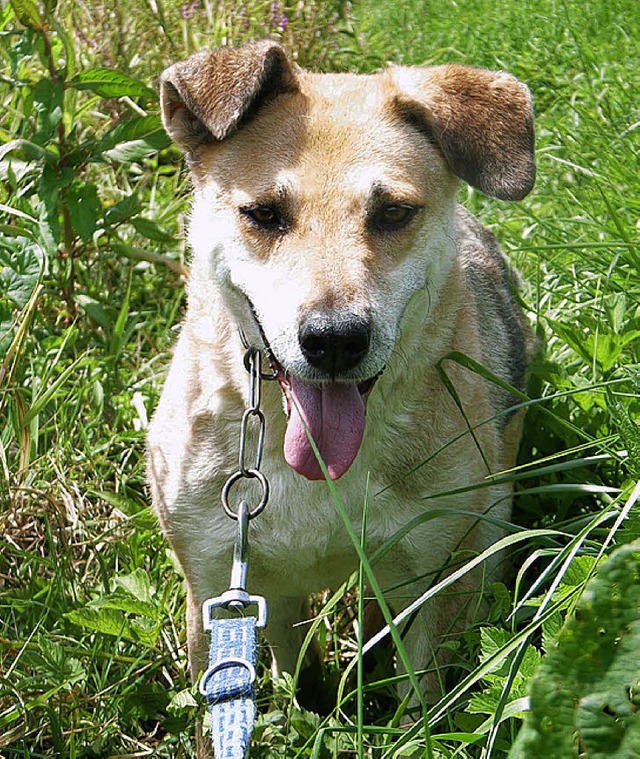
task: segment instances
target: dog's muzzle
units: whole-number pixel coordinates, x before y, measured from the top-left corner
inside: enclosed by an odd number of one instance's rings
[[[379,375],[363,380],[356,380],[358,367],[367,355],[371,339],[371,326],[369,321],[357,315],[350,315],[333,318],[325,314],[314,314],[301,324],[298,336],[301,351],[310,367],[324,379],[312,381],[289,373],[273,357],[272,362],[287,402],[288,421],[284,444],[285,459],[299,473],[311,480],[324,479],[324,474],[309,440],[311,436],[331,478],[335,480],[345,474],[357,456],[364,434],[367,397]]]
[[[317,315],[305,320],[300,327],[298,337],[301,350],[309,364],[331,378],[335,378],[355,368],[366,355],[369,347],[371,336],[371,327],[369,321],[356,315],[352,315],[336,320],[324,315]]]

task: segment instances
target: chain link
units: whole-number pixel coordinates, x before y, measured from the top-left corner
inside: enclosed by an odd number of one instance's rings
[[[239,470],[244,477],[248,477],[248,471],[260,469],[264,442],[265,418],[260,408],[261,398],[261,355],[259,351],[249,349],[245,355],[249,357],[248,363],[250,378],[250,395],[249,406],[244,413],[241,422],[239,461]],[[254,463],[253,467],[247,465],[247,440],[250,420],[255,420],[253,425],[257,427],[257,439]]]
[[[233,486],[242,479],[256,479],[261,486],[262,494],[256,506],[248,512],[247,518],[251,520],[260,514],[267,504],[269,493],[269,482],[260,470],[264,445],[265,429],[265,417],[260,407],[261,401],[261,379],[266,379],[261,370],[261,354],[258,348],[249,347],[245,354],[244,363],[250,376],[250,391],[249,406],[242,415],[240,433],[239,469],[228,478],[222,490],[222,504],[226,514],[231,518],[237,520],[239,515],[229,504],[229,493]],[[247,462],[251,458],[248,448],[249,429],[251,424],[255,427],[257,436],[255,454],[251,463]]]

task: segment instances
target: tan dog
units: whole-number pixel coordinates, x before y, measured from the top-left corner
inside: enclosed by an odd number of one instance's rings
[[[396,613],[420,595],[453,555],[475,556],[502,535],[494,520],[510,517],[510,487],[504,483],[447,496],[514,465],[521,429],[521,415],[510,410],[516,399],[496,384],[448,359],[442,365],[452,385],[443,380],[438,363],[454,350],[476,361],[514,387],[524,389],[531,335],[516,303],[511,272],[493,236],[455,202],[460,178],[498,199],[519,200],[530,191],[535,177],[532,109],[528,89],[508,74],[458,66],[389,69],[370,76],[312,74],[290,65],[281,47],[267,40],[236,49],[202,52],[166,70],[161,79],[163,121],[169,134],[187,153],[195,194],[189,239],[193,249],[188,308],[162,398],[149,430],[149,469],[154,503],[164,530],[184,569],[188,593],[188,647],[193,678],[207,666],[207,641],[201,631],[200,604],[227,589],[235,525],[220,508],[220,488],[237,466],[240,421],[249,393],[239,328],[253,344],[265,348],[280,379],[262,386],[268,438],[262,468],[273,486],[269,505],[251,527],[250,591],[267,596],[270,613],[267,635],[279,669],[293,672],[306,628],[295,625],[306,617],[309,593],[340,585],[357,566],[357,555],[336,510],[304,428],[308,426],[355,528],[359,529],[368,476],[372,495],[368,508],[367,548],[370,554],[427,509],[449,510],[449,515],[420,523],[375,565],[376,575]],[[426,668],[442,635],[463,624],[470,593],[480,591],[477,575],[419,612],[404,641],[416,669]],[[474,519],[468,513],[489,514],[492,520]]]

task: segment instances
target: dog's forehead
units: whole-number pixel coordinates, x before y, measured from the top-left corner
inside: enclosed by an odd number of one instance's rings
[[[394,107],[394,96],[383,75],[309,74],[301,80],[302,94],[306,112],[300,135],[304,142],[303,154],[307,161],[330,167],[341,166],[341,177],[361,183],[382,172],[398,171],[398,164],[403,162],[403,151],[423,147],[422,140],[403,123]]]
[[[386,108],[395,95],[395,89],[392,78],[386,71],[375,74],[360,75],[356,74],[320,74],[309,72],[303,72],[299,80],[301,90],[304,96],[308,98],[311,110],[318,117],[330,114],[336,119],[344,118],[349,123],[367,122],[372,114]]]
[[[432,183],[446,171],[444,161],[427,139],[407,123],[395,107],[395,91],[391,78],[385,75],[317,74],[303,72],[300,78],[300,91],[281,97],[264,107],[234,135],[205,154],[203,164],[208,176],[224,189],[234,189],[254,196],[283,185],[304,193],[336,191],[340,188],[349,193],[368,194],[374,186],[389,186],[404,194],[415,195],[419,187]]]

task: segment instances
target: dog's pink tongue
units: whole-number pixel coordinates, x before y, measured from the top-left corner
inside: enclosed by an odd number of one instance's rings
[[[303,419],[317,447],[332,480],[337,480],[349,469],[359,450],[364,432],[365,422],[365,408],[363,399],[355,384],[328,383],[319,385],[305,382],[293,377],[289,377],[293,400],[290,417],[286,432],[284,446],[285,459],[296,471],[311,480],[323,479],[323,474],[307,436]]]

